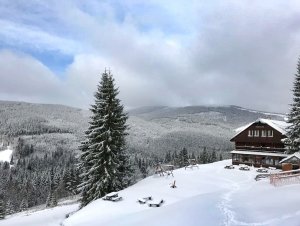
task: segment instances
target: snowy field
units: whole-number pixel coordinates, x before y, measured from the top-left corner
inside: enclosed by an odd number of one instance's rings
[[[0,226],[20,225],[25,226],[93,226],[154,226],[165,225],[180,226],[218,225],[233,226],[277,226],[281,225],[292,226],[300,226],[300,184],[277,187],[270,185],[268,180],[257,181],[253,180],[256,174],[254,167],[249,171],[240,171],[237,167],[231,171],[223,168],[230,163],[229,160],[203,165],[193,169],[181,169],[174,171],[174,178],[171,176],[167,177],[151,176],[128,188],[118,193],[124,198],[119,202],[96,200],[64,221],[64,215],[77,209],[77,205],[64,206],[32,213],[27,216],[23,212],[0,222]],[[165,203],[159,208],[150,207],[146,204],[139,204],[136,199],[151,196],[156,200],[164,199]],[[173,189],[169,185],[176,179],[177,188]]]
[[[166,177],[152,176],[145,179],[133,186],[118,193],[123,197],[123,201],[114,203],[109,201],[97,200],[81,210],[65,221],[63,225],[68,226],[82,226],[87,225],[91,226],[102,225],[116,226],[165,225],[179,226],[186,225],[192,226],[207,225],[233,225],[242,226],[266,225],[275,226],[277,225],[300,226],[300,197],[299,193],[300,189],[300,184],[280,187],[274,187],[270,185],[268,180],[255,182],[254,178],[256,174],[255,169],[251,169],[251,171],[241,171],[237,169],[231,170],[224,169],[225,165],[230,164],[231,160],[226,160],[221,162],[199,166],[199,169],[179,169],[174,172],[174,177]],[[163,198],[165,202],[162,207],[156,208],[151,208],[146,205],[137,204],[136,200],[150,195],[155,199],[159,199]],[[175,179],[177,188],[173,189],[169,186]]]
[[[6,150],[0,151],[0,161],[6,162],[4,161],[10,162],[13,150],[12,151],[8,145],[8,148]]]

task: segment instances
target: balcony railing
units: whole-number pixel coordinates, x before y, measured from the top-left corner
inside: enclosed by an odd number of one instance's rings
[[[251,151],[257,151],[269,153],[283,153],[287,151],[285,148],[266,147],[254,146],[236,146],[236,150]]]

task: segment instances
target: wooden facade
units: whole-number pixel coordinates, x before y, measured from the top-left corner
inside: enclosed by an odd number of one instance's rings
[[[276,125],[275,121],[265,119],[259,119],[240,130],[230,141],[235,143],[235,150],[231,152],[232,156],[232,164],[236,165],[240,164],[253,165],[256,167],[273,167],[280,168],[281,166],[280,161],[286,157],[284,146],[281,139],[286,138],[284,128],[285,123],[280,121],[280,127]]]

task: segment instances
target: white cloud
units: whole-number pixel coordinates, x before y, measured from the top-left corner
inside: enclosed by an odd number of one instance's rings
[[[0,85],[0,94],[1,98],[11,100],[21,100],[37,102],[42,102],[44,101],[54,103],[65,103],[65,101],[60,98],[65,97],[63,86],[58,78],[46,67],[38,61],[30,56],[13,52],[6,50],[0,52],[0,76],[1,80]]]
[[[46,67],[31,57],[5,51],[0,54],[0,65],[13,65],[12,68],[0,67],[0,74],[9,90],[1,88],[0,99],[8,97],[30,101],[54,102],[58,99],[61,103],[87,108],[93,101],[93,93],[105,67],[111,68],[121,92],[120,96],[124,104],[130,107],[145,105],[163,105],[232,104],[272,111],[286,111],[291,100],[291,88],[297,60],[300,31],[297,26],[300,12],[297,1],[276,2],[272,1],[247,1],[243,2],[229,1],[225,3],[221,1],[193,1],[189,4],[183,4],[179,1],[159,1],[153,0],[146,3],[135,1],[125,1],[114,3],[94,1],[84,2],[63,1],[64,7],[60,6],[56,0],[53,5],[41,3],[37,9],[38,13],[30,19],[31,13],[25,13],[15,19],[0,17],[0,37],[4,37],[4,42],[22,46],[30,45],[43,51],[56,50],[74,56],[74,62],[68,66],[61,80]],[[18,72],[19,68],[29,79],[25,81]],[[20,80],[22,86],[13,86],[15,80]],[[56,19],[57,22],[47,21],[47,17]],[[38,89],[43,84],[49,88]],[[37,84],[32,90],[31,84]],[[9,6],[17,11],[16,6]],[[41,23],[34,22],[41,18]],[[22,21],[31,20],[30,24]],[[43,15],[43,10],[49,14]]]
[[[73,40],[68,39],[64,38],[45,32],[37,27],[27,26],[23,24],[18,24],[10,21],[0,20],[0,27],[3,29],[0,29],[0,36],[3,43],[7,43],[8,45],[17,47],[26,48],[31,48],[40,51],[57,51],[61,52],[65,54],[75,54],[80,52],[81,47],[79,43]]]

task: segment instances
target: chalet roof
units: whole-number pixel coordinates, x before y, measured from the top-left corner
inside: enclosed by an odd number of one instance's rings
[[[287,157],[287,154],[281,153],[276,153],[262,152],[258,150],[259,151],[243,151],[236,150],[229,152],[232,154],[252,155],[265,156],[283,157]]]
[[[295,152],[295,153],[288,156],[280,161],[280,163],[283,163],[291,159],[296,158],[300,160],[300,153],[299,152]]]
[[[259,118],[259,119],[244,126],[240,127],[236,129],[235,128],[236,133],[232,139],[241,133],[255,123],[257,123],[259,122],[263,124],[266,124],[273,128],[282,134],[285,135],[287,131],[287,128],[290,124],[284,121],[275,120]]]

